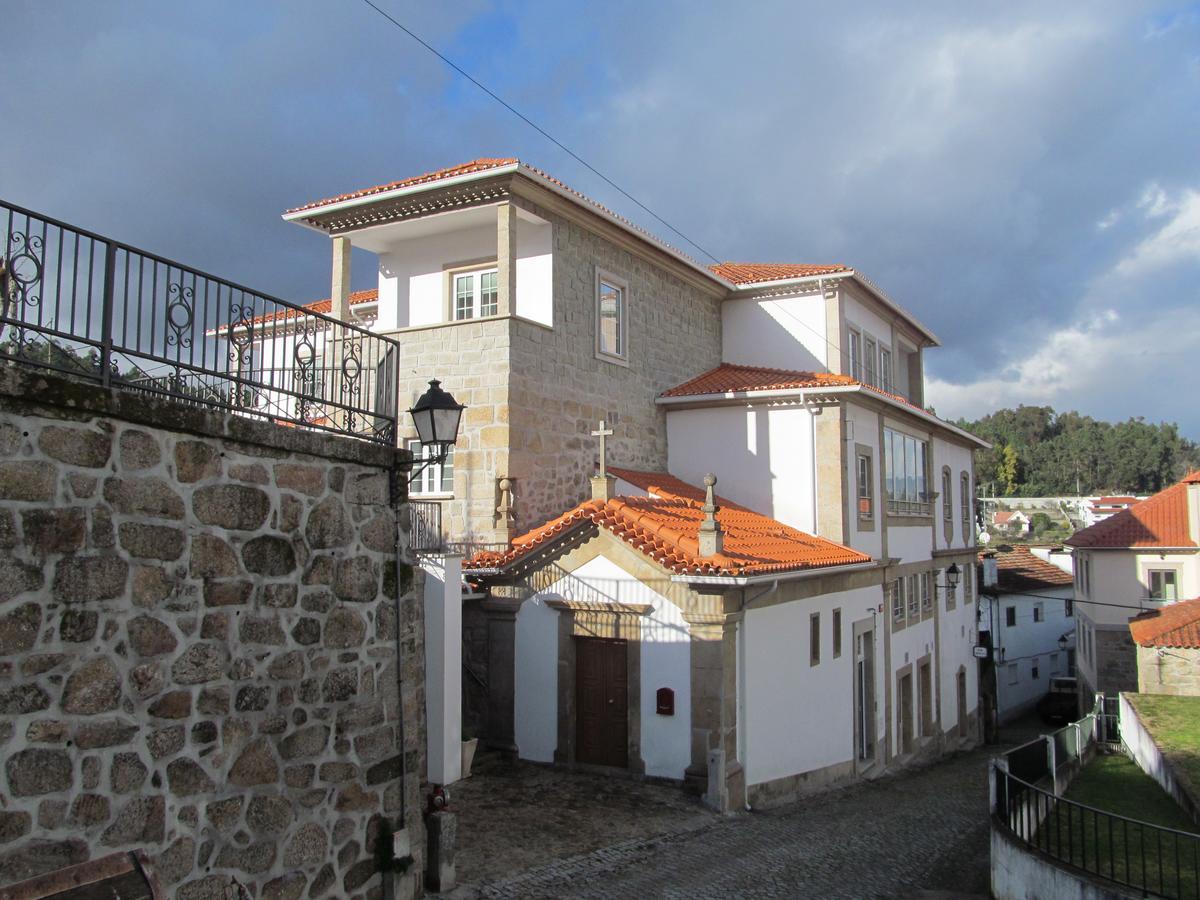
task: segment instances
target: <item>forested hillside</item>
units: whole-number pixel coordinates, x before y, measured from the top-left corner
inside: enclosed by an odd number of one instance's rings
[[[974,422],[961,420],[957,424],[993,444],[993,450],[979,452],[976,457],[977,480],[983,495],[1020,496],[1048,496],[1074,494],[1122,493],[1149,494],[1166,487],[1193,469],[1200,468],[1200,445],[1179,435],[1176,424],[1150,424],[1139,418],[1117,423],[1099,421],[1075,412],[1056,413],[1051,407],[1020,406],[1015,409],[1002,409]]]

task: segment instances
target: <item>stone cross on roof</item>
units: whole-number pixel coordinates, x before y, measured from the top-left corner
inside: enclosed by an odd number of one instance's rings
[[[591,431],[591,436],[599,436],[600,442],[599,473],[601,477],[607,476],[606,461],[606,437],[614,434],[613,429],[606,429],[604,420],[600,420],[599,425],[599,430]]]

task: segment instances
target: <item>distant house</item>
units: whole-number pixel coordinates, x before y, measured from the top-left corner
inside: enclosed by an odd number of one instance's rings
[[[1145,612],[1132,619],[1129,625],[1132,638],[1137,648],[1138,690],[1145,693],[1188,695],[1200,695],[1200,599],[1189,599],[1155,610]]]
[[[1094,692],[1112,693],[1137,690],[1139,680],[1136,648],[1132,640],[1128,621],[1141,611],[1157,610],[1182,598],[1200,595],[1200,470],[1160,492],[1074,534],[1065,543],[1075,551],[1075,595],[1078,620],[1080,690],[1086,696]]]
[[[1031,710],[1048,690],[1051,677],[1075,674],[1075,621],[1073,611],[1073,575],[1025,547],[1011,547],[980,553],[980,641],[992,647],[991,663],[981,677],[981,694],[986,711],[994,711],[994,721],[1001,725]],[[995,565],[993,584],[990,569]]]
[[[993,524],[997,530],[1012,535],[1023,535],[1029,533],[1030,519],[1020,510],[1011,511],[1001,510],[994,513]]]
[[[1090,501],[1084,509],[1084,516],[1085,526],[1089,527],[1097,522],[1102,521],[1131,506],[1143,499],[1135,496],[1103,496]]]

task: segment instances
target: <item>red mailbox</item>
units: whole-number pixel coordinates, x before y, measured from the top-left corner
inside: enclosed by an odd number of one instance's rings
[[[675,699],[674,690],[664,687],[656,690],[656,711],[658,715],[673,716],[675,711]]]

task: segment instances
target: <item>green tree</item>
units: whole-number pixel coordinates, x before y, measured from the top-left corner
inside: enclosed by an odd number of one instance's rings
[[[1019,455],[1014,445],[1008,444],[1003,447],[1000,456],[1000,460],[996,473],[996,479],[1000,482],[1006,496],[1013,496],[1016,492],[1018,480]]]

